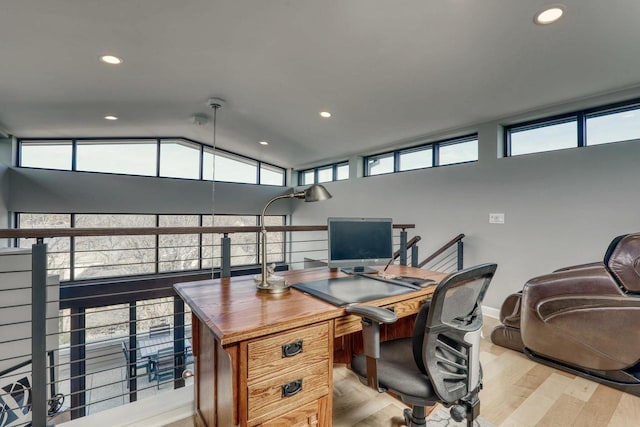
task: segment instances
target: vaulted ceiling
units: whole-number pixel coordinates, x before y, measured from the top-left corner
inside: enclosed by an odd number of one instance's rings
[[[640,85],[640,3],[636,0],[563,0],[567,14],[554,25],[535,26],[532,16],[550,2],[535,0],[179,0],[19,0],[0,4],[0,127],[19,137],[120,136],[183,136],[211,143],[213,125],[196,126],[188,120],[194,113],[212,114],[205,101],[213,95],[228,101],[217,117],[217,142],[220,147],[291,168],[377,150],[426,135],[459,128],[566,101]],[[98,59],[108,53],[124,58],[120,66],[108,66]],[[319,111],[331,111],[333,118],[321,119]],[[103,119],[108,113],[120,117],[112,123]],[[270,143],[266,147],[257,144],[264,139]]]

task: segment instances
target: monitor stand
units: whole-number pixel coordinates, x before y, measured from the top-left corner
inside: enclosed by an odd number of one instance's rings
[[[356,267],[348,268],[341,268],[340,270],[345,273],[348,274],[352,275],[357,274],[367,274],[378,273],[378,270],[373,269],[368,267],[360,266]]]

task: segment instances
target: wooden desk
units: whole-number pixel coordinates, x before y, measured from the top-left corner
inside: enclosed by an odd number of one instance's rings
[[[196,424],[200,427],[255,426],[332,426],[332,367],[334,360],[334,341],[360,330],[360,318],[346,314],[344,308],[334,306],[294,289],[282,295],[257,293],[253,277],[235,277],[230,279],[212,280],[175,284],[175,290],[193,310],[193,350],[196,362],[195,383]],[[394,308],[396,314],[400,319],[416,314],[423,301],[432,295],[434,286],[412,292],[372,301],[365,304]],[[332,272],[326,267],[282,273],[291,284],[344,276],[341,272]],[[439,282],[446,274],[400,266],[391,266],[386,273],[429,278]],[[349,350],[341,347],[343,358],[345,351],[350,356]],[[301,344],[302,352],[295,353]]]

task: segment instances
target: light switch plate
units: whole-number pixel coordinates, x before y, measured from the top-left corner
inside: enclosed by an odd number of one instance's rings
[[[494,224],[504,224],[505,222],[505,214],[503,213],[490,213],[489,216],[489,223]]]

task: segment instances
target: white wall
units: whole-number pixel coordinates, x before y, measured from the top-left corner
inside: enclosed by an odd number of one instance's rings
[[[499,128],[497,122],[479,126],[480,158],[478,162],[329,183],[325,185],[333,196],[331,200],[319,203],[300,203],[293,205],[294,225],[325,223],[328,216],[392,217],[396,223],[416,223],[415,234],[420,235],[420,260],[459,233],[465,233],[465,267],[489,261],[498,263],[498,271],[485,299],[485,306],[498,308],[509,293],[520,289],[527,279],[567,265],[601,260],[610,240],[619,234],[640,231],[640,167],[640,141],[620,143],[497,159]],[[505,225],[488,224],[488,213],[505,212]]]

